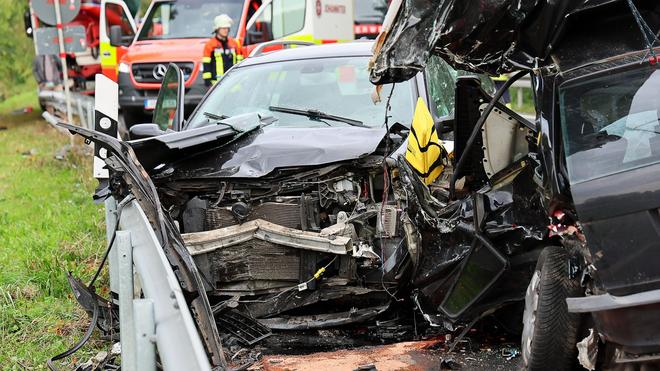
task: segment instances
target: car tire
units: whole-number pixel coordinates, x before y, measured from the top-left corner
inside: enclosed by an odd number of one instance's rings
[[[568,272],[568,254],[562,247],[551,246],[545,248],[540,254],[535,271],[528,287],[525,300],[525,310],[523,315],[522,352],[524,370],[572,370],[577,364],[577,346],[578,338],[581,327],[582,315],[568,312],[566,298],[571,297],[583,296],[583,290],[578,281],[569,277]]]

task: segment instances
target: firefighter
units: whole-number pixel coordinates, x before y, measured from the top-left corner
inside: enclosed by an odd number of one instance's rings
[[[224,74],[228,70],[235,64],[241,61],[243,57],[240,53],[240,46],[236,39],[229,36],[229,32],[232,25],[233,21],[227,14],[218,15],[214,20],[214,35],[206,44],[204,48],[203,63],[203,78],[207,86],[215,84]]]

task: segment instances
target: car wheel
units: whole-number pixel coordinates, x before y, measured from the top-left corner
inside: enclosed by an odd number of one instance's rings
[[[582,315],[568,312],[566,301],[567,297],[583,296],[583,290],[578,281],[570,278],[568,274],[568,255],[562,247],[553,246],[544,248],[540,256],[534,273],[527,290],[523,317],[522,350],[523,362],[525,370],[571,370],[577,363],[577,344]]]

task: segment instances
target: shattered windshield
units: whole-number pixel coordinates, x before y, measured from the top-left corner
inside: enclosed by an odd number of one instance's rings
[[[345,122],[324,118],[314,115],[293,114],[271,109],[275,107],[293,110],[315,110],[327,114],[361,122],[366,126],[379,127],[384,126],[386,101],[392,88],[391,85],[384,86],[381,94],[382,100],[378,105],[373,103],[371,97],[375,87],[369,82],[367,67],[368,57],[343,57],[290,61],[257,65],[235,69],[222,79],[214,90],[200,106],[198,112],[207,114],[196,114],[187,129],[208,125],[215,122],[209,117],[209,113],[217,117],[230,117],[246,113],[255,112],[274,116],[277,120],[274,125],[293,127],[314,127],[349,126]],[[413,113],[414,99],[410,82],[396,84],[391,100],[391,110],[389,114],[389,124],[399,123],[410,127]]]
[[[210,38],[213,31],[213,22],[215,17],[222,14],[227,14],[233,19],[235,23],[230,32],[230,36],[235,37],[238,28],[236,24],[240,19],[244,2],[243,0],[221,0],[216,1],[192,0],[179,0],[175,1],[156,3],[146,19],[137,40],[149,40],[191,38]]]
[[[608,74],[577,83],[569,83],[560,89],[561,118],[566,156],[570,179],[573,184],[660,162],[660,69],[650,66],[616,74]]]

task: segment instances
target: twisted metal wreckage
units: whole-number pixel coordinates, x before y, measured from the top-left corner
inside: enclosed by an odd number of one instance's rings
[[[108,149],[109,184],[98,188],[97,197],[112,196],[119,201],[132,194],[146,214],[184,289],[211,359],[221,365],[222,342],[226,347],[245,346],[284,351],[288,348],[326,349],[408,339],[431,325],[453,329],[455,324],[466,323],[524,296],[525,281],[516,278],[520,273],[530,276],[533,246],[545,238],[544,216],[536,214],[538,198],[522,179],[529,183],[533,173],[523,158],[513,169],[493,164],[497,188],[484,187],[478,195],[466,194],[457,201],[448,201],[447,168],[439,179],[427,186],[405,157],[405,129],[328,128],[323,139],[312,136],[314,129],[285,129],[263,126],[269,120],[253,115],[223,121],[231,126],[208,127],[125,143],[104,134],[70,126],[70,130]],[[314,337],[315,329],[342,328],[343,336],[332,339]],[[531,131],[501,111],[501,119],[524,136]],[[283,143],[300,143],[287,149],[286,156],[277,156]],[[486,183],[486,172],[470,181]],[[415,324],[415,311],[427,320]],[[524,207],[513,207],[518,198],[524,199]],[[507,255],[519,256],[513,263]]]
[[[106,149],[110,179],[99,187],[96,198],[133,196],[144,211],[180,283],[212,366],[227,367],[225,353],[248,347],[255,352],[339,348],[406,339],[437,328],[449,330],[467,326],[488,315],[496,315],[506,323],[522,323],[522,305],[544,247],[571,244],[584,253],[583,236],[566,195],[568,184],[558,164],[560,158],[554,149],[553,104],[538,99],[553,92],[550,82],[564,70],[560,61],[571,67],[613,52],[594,47],[577,54],[576,45],[592,34],[583,30],[554,50],[570,20],[593,11],[611,12],[621,1],[487,1],[409,1],[394,1],[379,41],[372,66],[372,81],[376,84],[406,80],[420,71],[431,53],[438,53],[457,67],[491,74],[523,69],[492,97],[483,90],[477,78],[463,77],[457,80],[454,115],[432,126],[407,128],[397,124],[377,129],[343,127],[325,129],[323,138],[317,138],[315,129],[286,129],[269,127],[269,118],[251,114],[225,119],[223,124],[126,142],[101,133],[71,126],[67,129]],[[537,121],[533,124],[509,109],[498,100],[513,81],[531,70],[539,109]],[[608,38],[617,51],[629,47],[621,39],[640,41],[632,31],[617,39],[604,28],[602,38]],[[454,150],[447,154],[437,132],[453,135]],[[331,338],[316,337],[318,329],[339,328],[342,335]],[[576,262],[575,271],[588,271],[583,262]],[[83,303],[92,314],[97,301]],[[77,290],[90,292],[83,284]]]
[[[403,1],[394,1],[377,46],[379,53],[373,61],[372,82],[380,84],[405,80],[424,68],[430,55],[439,55],[454,67],[470,71],[494,74],[517,71],[530,75],[536,104],[535,141],[530,156],[534,161],[536,190],[550,223],[551,243],[540,258],[527,292],[522,343],[524,367],[530,369],[570,369],[579,352],[579,363],[587,369],[614,368],[620,365],[658,362],[660,351],[658,308],[660,301],[660,268],[651,262],[660,258],[657,242],[658,230],[655,215],[660,204],[657,194],[657,125],[660,118],[660,38],[660,4],[656,1],[611,0],[509,1]],[[473,126],[459,108],[456,112],[456,138],[459,143],[461,126],[466,125],[471,133],[468,149],[459,159],[454,171],[460,176],[464,165],[470,168],[473,152],[481,152],[479,129],[481,122]],[[463,90],[460,81],[457,87],[457,103]]]

